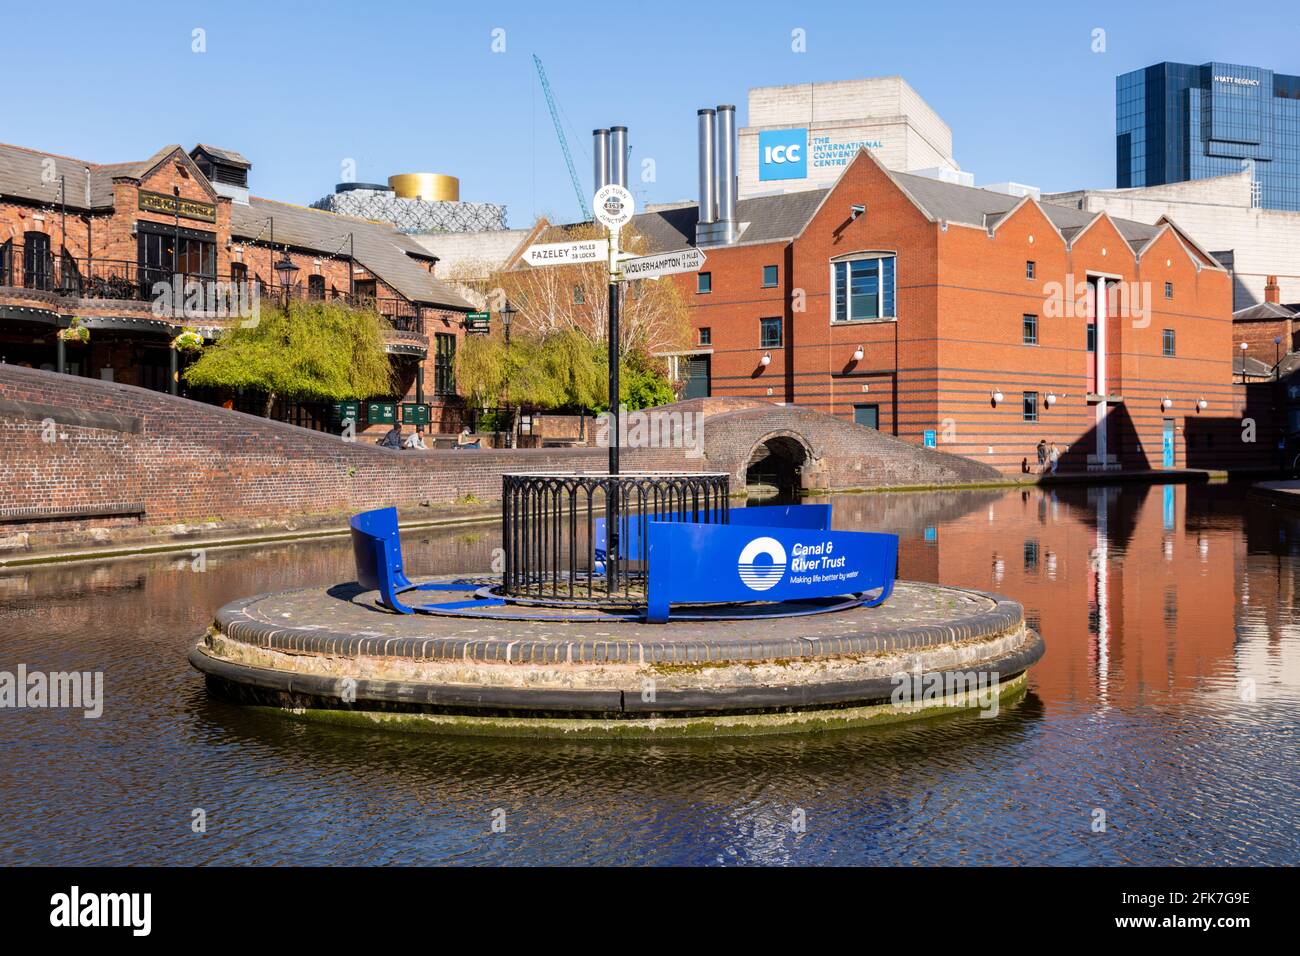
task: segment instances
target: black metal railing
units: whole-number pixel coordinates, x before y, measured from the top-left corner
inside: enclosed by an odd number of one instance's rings
[[[352,307],[370,309],[384,317],[394,330],[424,333],[423,307],[404,298],[377,296],[344,290],[313,288],[305,281],[289,285],[267,282],[255,274],[221,275],[196,274],[164,267],[143,265],[131,260],[87,259],[7,242],[0,246],[0,287],[25,288],[88,299],[154,302],[162,295],[175,294],[178,302],[199,302],[210,311],[236,293],[249,299],[255,286],[259,299],[272,305],[283,305],[290,301],[340,301]],[[202,293],[202,299],[195,299],[194,292]]]
[[[673,474],[637,473],[612,476],[605,474],[503,474],[502,510],[504,558],[503,591],[511,597],[549,601],[634,605],[645,603],[647,526],[653,517],[700,523],[727,523],[729,519],[729,479],[722,473]]]

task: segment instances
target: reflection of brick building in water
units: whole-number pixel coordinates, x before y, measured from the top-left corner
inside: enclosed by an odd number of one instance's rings
[[[1047,637],[1049,652],[1034,669],[1034,684],[1045,699],[1101,700],[1127,704],[1151,694],[1165,695],[1174,687],[1220,674],[1232,661],[1244,543],[1232,524],[1200,511],[1200,490],[1191,486],[1135,486],[1060,489],[1052,493],[1033,491],[1007,494],[938,529],[936,554],[937,580],[1005,593],[1025,604],[1027,616]]]

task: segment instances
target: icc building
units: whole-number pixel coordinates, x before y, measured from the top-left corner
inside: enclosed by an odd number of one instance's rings
[[[1008,183],[978,189],[952,158],[950,130],[905,82],[888,79],[759,89],[751,92],[749,126],[736,130],[734,107],[699,110],[701,201],[651,206],[632,222],[655,253],[697,247],[708,257],[700,273],[673,276],[689,303],[695,342],[668,358],[688,397],[719,395],[806,406],[1016,473],[1035,465],[1039,439],[1057,443],[1067,472],[1268,466],[1277,454],[1269,408],[1253,408],[1250,389],[1233,381],[1233,278],[1219,260],[1172,216],[1146,222],[1043,200],[1036,189]],[[1245,418],[1259,422],[1251,441],[1241,438]]]

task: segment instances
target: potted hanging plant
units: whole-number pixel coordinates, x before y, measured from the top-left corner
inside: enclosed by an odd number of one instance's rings
[[[90,329],[83,325],[79,317],[74,317],[66,328],[60,329],[57,333],[58,338],[67,343],[84,344],[88,342],[90,337]]]
[[[202,334],[192,329],[183,329],[171,342],[172,347],[181,352],[200,352],[205,344]]]

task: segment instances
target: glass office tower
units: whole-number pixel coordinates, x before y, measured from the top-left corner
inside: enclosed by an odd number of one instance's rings
[[[1252,168],[1260,207],[1300,211],[1300,77],[1274,73],[1268,69],[1215,62],[1197,65],[1165,62],[1118,76],[1116,83],[1117,177],[1118,188],[1150,186],[1228,174]]]

